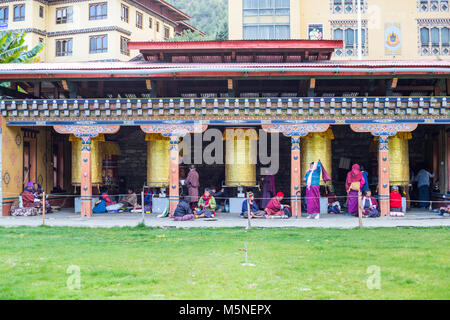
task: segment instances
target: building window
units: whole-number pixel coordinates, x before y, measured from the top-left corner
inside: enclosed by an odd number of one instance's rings
[[[121,5],[121,20],[128,23],[129,19],[128,16],[129,18],[129,8],[127,6],[123,5]]]
[[[7,24],[8,22],[9,8],[7,7],[0,7],[0,24]]]
[[[25,4],[14,5],[14,17],[13,21],[24,21],[25,19]]]
[[[90,4],[89,7],[89,20],[98,20],[107,19],[107,3],[97,3],[95,4]]]
[[[352,56],[358,56],[358,35],[357,22],[353,21],[347,24],[339,24],[339,22],[333,23],[331,27],[333,40],[342,40],[344,45],[343,49],[336,49],[334,54],[339,57]],[[361,32],[362,46],[362,54],[367,57],[368,54],[368,45],[367,47],[368,40],[367,21],[363,19]]]
[[[153,25],[153,21],[151,17],[149,19],[149,28],[152,29]]]
[[[418,11],[425,12],[448,12],[449,10],[449,0],[417,0],[417,5]]]
[[[129,56],[130,54],[128,47],[128,45],[129,39],[125,38],[126,37],[121,37],[120,48],[121,55],[122,54]]]
[[[142,29],[143,27],[143,17],[142,13],[136,12],[136,27]]]
[[[44,7],[43,6],[39,6],[39,17],[42,18],[44,17]]]
[[[357,8],[358,0],[330,0],[331,10],[331,12],[337,14],[341,13],[348,14],[352,14],[357,13]],[[368,4],[368,0],[359,0],[361,5],[361,10],[362,14],[367,12]]]
[[[159,32],[159,22],[156,22],[156,32]]]
[[[73,7],[64,7],[60,8],[57,8],[56,11],[56,24],[60,24],[71,23],[73,22]]]
[[[73,39],[58,39],[60,40],[56,40],[56,56],[72,56],[73,48]]]
[[[290,0],[243,0],[243,37],[245,40],[258,39],[290,39]]]
[[[164,39],[167,40],[170,38],[170,29],[168,27],[164,27]]]
[[[441,24],[434,24],[430,22],[433,22],[428,20],[424,21],[419,21],[419,55],[425,56],[432,55],[450,55],[449,39],[450,27],[450,19],[443,19],[448,20]]]
[[[91,54],[96,53],[103,53],[107,52],[108,46],[107,39],[107,35],[103,35],[99,36],[96,36],[90,37],[90,49],[89,51]]]

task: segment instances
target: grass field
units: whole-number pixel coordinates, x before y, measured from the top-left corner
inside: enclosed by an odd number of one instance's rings
[[[144,227],[105,229],[43,227],[33,228],[0,228],[0,299],[368,299],[450,299],[450,228],[402,228],[351,230],[321,229],[254,229],[247,231],[240,229],[152,229]],[[70,265],[79,266],[81,289],[69,290],[67,280],[75,274],[67,272]],[[380,267],[380,289],[369,289],[366,281],[377,273],[366,273],[369,266]],[[256,266],[243,266],[244,252],[238,250],[248,244],[249,261]]]

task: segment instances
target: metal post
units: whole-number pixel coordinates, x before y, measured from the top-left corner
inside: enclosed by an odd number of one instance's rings
[[[45,190],[43,193],[43,197],[42,201],[43,205],[42,211],[43,219],[43,225],[45,225],[45,221],[46,205],[46,199]]]
[[[141,203],[142,211],[141,209],[142,215],[142,222],[144,225],[145,221],[145,208],[144,195],[144,191],[142,191],[141,194]]]
[[[362,228],[363,228],[362,217],[361,200],[361,196],[362,194],[360,190],[358,193],[358,213],[359,227]]]
[[[248,225],[246,229],[250,229],[251,227],[251,221],[250,223],[251,219],[250,221],[251,217],[250,206],[249,202],[250,200],[248,194],[247,195],[247,206],[248,212],[247,216],[248,214],[247,222],[248,220]]]

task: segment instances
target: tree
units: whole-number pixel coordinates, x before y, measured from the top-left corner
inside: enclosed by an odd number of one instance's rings
[[[176,35],[170,38],[169,41],[198,41],[207,40],[204,36],[197,31],[185,30],[180,35]]]
[[[216,34],[215,39],[216,40],[228,40],[228,22],[225,20],[221,27]]]
[[[26,33],[24,32],[2,31],[4,32],[0,32],[0,63],[20,63],[35,62],[39,60],[35,57],[42,51],[44,44],[40,43],[32,49],[28,51],[28,46],[24,44],[25,42],[25,37]],[[11,86],[10,82],[0,82],[0,89],[4,88],[0,92],[0,98],[3,98],[2,94],[5,91],[9,91],[6,95],[10,94],[11,89],[6,89]],[[17,91],[22,92],[26,92],[19,86],[17,86]]]
[[[2,31],[4,32],[0,32],[0,63],[14,63],[33,62],[37,61],[36,56],[42,51],[44,44],[40,43],[30,50],[28,52],[28,46],[24,44],[25,42],[25,37],[26,33],[24,32]]]
[[[220,32],[220,40],[224,40],[223,26],[224,26],[228,19],[228,0],[167,0],[173,5],[191,16],[191,20],[187,21],[190,24],[199,30],[207,34],[207,37],[203,40],[219,40],[218,35]]]

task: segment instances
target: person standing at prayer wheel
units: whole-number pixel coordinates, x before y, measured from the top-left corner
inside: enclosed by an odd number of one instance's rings
[[[261,179],[262,184],[262,188],[263,194],[262,192],[261,208],[265,208],[273,196],[275,196],[276,191],[275,188],[275,180],[274,175],[268,175],[266,176],[262,176]]]
[[[319,219],[320,215],[320,181],[321,173],[323,181],[327,181],[331,180],[328,174],[322,165],[322,164],[319,158],[317,162],[311,162],[309,170],[305,173],[306,187],[306,198],[308,218]]]
[[[425,169],[421,169],[415,177],[415,181],[417,181],[418,191],[419,203],[419,207],[422,208],[428,208],[430,204],[429,205],[430,197],[430,178],[434,178],[434,174],[432,174]]]
[[[368,172],[366,171],[364,166],[362,164],[361,167],[361,171],[363,175],[365,181],[363,187],[362,185],[361,190],[363,193],[367,190],[369,190],[369,189]]]
[[[196,170],[194,165],[191,165],[190,170],[186,178],[185,183],[188,189],[188,192],[190,200],[189,201],[191,205],[191,208],[199,199],[199,195],[198,191],[199,185],[199,175],[197,171]]]
[[[348,212],[358,217],[358,195],[361,191],[361,187],[365,184],[365,180],[358,164],[354,164],[351,171],[348,172],[345,185],[348,197]]]

